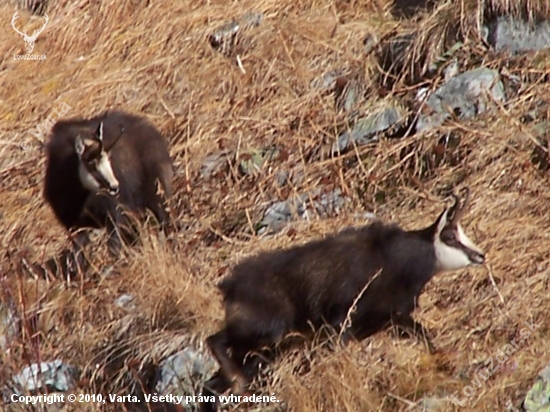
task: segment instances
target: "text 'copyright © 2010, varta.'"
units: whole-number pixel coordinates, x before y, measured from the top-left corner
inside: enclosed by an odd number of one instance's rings
[[[12,394],[10,399],[12,403],[36,404],[40,403],[45,404],[66,403],[64,402],[75,403],[122,403],[126,402],[133,403],[140,403],[138,396],[110,394],[106,396],[99,394],[57,394],[29,395],[22,395]],[[144,394],[145,402],[159,403],[164,402],[179,404],[188,404],[208,402],[219,402],[223,404],[244,402],[249,403],[260,403],[281,402],[272,394],[271,396],[263,395],[253,395],[239,396],[231,394],[229,395],[221,395],[216,398],[215,396],[180,396],[170,395]]]

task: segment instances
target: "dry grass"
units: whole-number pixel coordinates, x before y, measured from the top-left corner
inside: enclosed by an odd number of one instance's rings
[[[414,341],[397,340],[385,333],[331,354],[312,347],[308,373],[296,373],[301,357],[290,355],[279,360],[265,391],[285,400],[294,411],[404,411],[423,396],[458,394],[474,378],[475,369],[516,336],[526,320],[542,326],[522,345],[508,365],[481,386],[464,409],[449,402],[443,410],[503,411],[508,402],[518,405],[538,371],[550,360],[546,322],[549,312],[550,180],[530,164],[534,141],[533,127],[518,120],[538,103],[540,116],[546,116],[548,84],[530,84],[510,105],[470,123],[450,123],[431,134],[360,147],[336,159],[319,159],[314,155],[319,147],[334,142],[343,117],[334,111],[333,95],[310,88],[310,81],[328,71],[341,68],[366,78],[367,96],[361,107],[369,107],[376,98],[375,60],[364,57],[362,39],[373,31],[380,37],[396,25],[385,2],[273,1],[149,1],[75,1],[60,0],[47,9],[51,21],[36,43],[34,53],[48,55],[45,61],[16,61],[10,56],[23,53],[24,42],[5,24],[0,51],[6,57],[0,67],[0,140],[11,144],[0,145],[1,244],[6,253],[2,263],[3,301],[12,300],[25,319],[22,337],[0,361],[5,366],[0,379],[30,363],[59,357],[86,370],[83,392],[95,391],[84,385],[91,380],[115,392],[141,363],[157,362],[192,341],[199,342],[219,327],[223,314],[215,285],[227,268],[249,253],[307,241],[361,222],[353,215],[368,211],[409,228],[430,224],[444,206],[440,199],[457,185],[469,185],[474,200],[464,226],[488,253],[485,267],[442,275],[429,284],[415,316],[434,332],[434,342],[445,354],[431,357]],[[112,274],[69,283],[27,280],[17,268],[17,252],[41,262],[68,246],[67,237],[41,197],[44,160],[38,143],[25,152],[15,145],[64,102],[72,108],[68,115],[92,116],[107,108],[121,108],[148,116],[169,139],[177,171],[173,208],[177,219],[186,226],[172,243],[164,242],[146,228],[144,243],[116,263],[109,260],[101,247],[101,236],[92,252],[94,265],[100,272],[110,267]],[[301,221],[274,237],[259,239],[251,230],[269,203],[320,186],[327,189],[340,188],[349,201],[340,215]],[[204,157],[225,147],[234,153],[274,145],[287,152],[254,177],[238,175],[233,155],[221,173],[207,180],[198,174]],[[242,42],[237,45],[242,67],[211,48],[206,38],[216,27],[251,10],[265,13],[263,24],[244,33]],[[459,12],[443,5],[423,24],[430,42]],[[122,292],[136,295],[138,310],[130,313],[112,304]],[[460,138],[458,149],[447,149],[441,157],[434,148],[447,131]],[[275,182],[279,170],[292,170],[297,177],[289,187],[279,188]],[[547,74],[548,66],[512,66],[510,72]],[[9,22],[14,11],[11,6],[1,5],[0,21]],[[484,64],[500,67],[501,61],[488,57]],[[499,2],[500,7],[514,9],[512,2]]]

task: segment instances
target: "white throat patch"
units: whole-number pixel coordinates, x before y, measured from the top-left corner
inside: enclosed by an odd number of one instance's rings
[[[451,247],[446,244],[437,236],[434,243],[436,259],[436,271],[449,271],[459,269],[471,265],[472,263],[466,254],[462,250]]]

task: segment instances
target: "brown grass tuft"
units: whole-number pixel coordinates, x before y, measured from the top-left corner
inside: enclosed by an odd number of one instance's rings
[[[517,335],[525,320],[542,325],[517,351],[508,365],[482,385],[463,409],[449,402],[443,410],[503,411],[509,401],[517,406],[540,369],[550,360],[546,322],[550,302],[547,278],[550,270],[549,233],[550,195],[548,173],[537,169],[530,160],[539,132],[535,123],[547,119],[549,85],[538,80],[549,71],[544,54],[516,62],[506,69],[530,81],[508,105],[470,122],[449,122],[430,134],[401,139],[381,139],[379,143],[359,147],[337,158],[316,156],[320,146],[335,143],[345,115],[336,111],[332,91],[312,88],[310,82],[335,69],[364,80],[365,94],[355,107],[364,113],[378,101],[377,64],[365,56],[363,39],[372,33],[381,38],[396,26],[398,34],[419,31],[405,67],[432,59],[476,25],[478,1],[446,2],[420,21],[398,23],[389,14],[389,1],[368,2],[290,1],[115,1],[95,2],[85,0],[49,2],[49,24],[36,42],[34,53],[47,55],[44,61],[15,61],[12,55],[23,53],[24,43],[8,24],[15,10],[10,4],[0,5],[0,20],[5,22],[0,52],[6,58],[0,65],[0,196],[2,200],[0,242],[3,251],[1,302],[12,302],[22,320],[23,334],[0,359],[6,370],[19,371],[30,363],[61,358],[84,369],[82,392],[119,391],[132,383],[131,377],[190,343],[197,344],[219,327],[224,315],[215,283],[242,257],[261,250],[302,243],[363,221],[365,211],[412,229],[432,222],[443,207],[442,198],[458,185],[472,188],[472,207],[464,226],[488,253],[485,267],[442,275],[429,284],[416,315],[431,331],[443,355],[428,358],[419,344],[383,333],[333,353],[314,347],[278,359],[263,392],[274,393],[295,411],[405,411],[425,396],[459,395],[479,366]],[[16,254],[25,252],[31,261],[43,262],[69,245],[67,237],[42,199],[43,153],[32,131],[64,102],[72,108],[66,116],[92,116],[108,108],[120,108],[147,116],[169,139],[177,171],[172,212],[182,228],[172,239],[161,240],[152,228],[145,225],[143,244],[113,262],[104,251],[104,235],[99,235],[90,250],[97,273],[83,280],[46,282],[26,278],[17,269]],[[340,189],[348,201],[341,212],[294,222],[276,236],[256,236],[253,229],[270,203],[319,188]],[[207,37],[220,26],[253,10],[265,14],[261,25],[244,30],[233,54],[227,57],[211,48]],[[274,146],[285,152],[251,177],[238,172],[238,162],[246,151]],[[464,68],[479,64],[502,68],[501,58],[480,53],[472,36],[459,54]],[[223,150],[231,153],[219,174],[202,178],[199,171],[206,156]],[[123,293],[133,294],[136,310],[121,309],[112,303]],[[491,1],[495,9],[520,12],[515,2]],[[289,171],[289,185],[279,188],[276,177],[281,170]],[[529,2],[533,11],[548,15],[546,2]],[[399,86],[390,98],[415,92]],[[519,120],[535,110],[535,122],[526,123]],[[31,146],[18,145],[29,137]],[[1,371],[0,384],[8,377]]]

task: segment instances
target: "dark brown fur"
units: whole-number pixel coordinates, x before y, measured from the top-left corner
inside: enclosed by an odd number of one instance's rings
[[[361,340],[392,324],[408,335],[424,336],[430,351],[434,349],[424,328],[412,319],[411,314],[425,285],[436,274],[436,259],[433,243],[442,213],[434,224],[422,230],[405,231],[394,225],[388,225],[378,222],[359,228],[350,228],[330,237],[293,248],[263,253],[244,260],[234,268],[230,276],[221,282],[220,289],[223,295],[226,315],[224,328],[207,339],[207,343],[220,364],[220,370],[205,386],[202,394],[222,393],[233,385],[233,393],[242,391],[257,372],[258,361],[244,356],[254,351],[261,353],[263,347],[274,347],[290,332],[309,334],[312,326],[316,329],[326,324],[339,333],[351,306],[363,289],[364,293],[358,301],[355,313],[351,315],[351,327],[341,332],[343,341],[353,338]],[[215,411],[215,406],[207,403],[203,405],[203,411]]]
[[[170,219],[166,209],[166,198],[171,196],[173,171],[167,143],[163,137],[153,125],[143,118],[119,111],[105,112],[91,119],[73,118],[59,121],[54,125],[46,149],[47,162],[45,179],[44,196],[60,223],[71,232],[83,228],[100,228],[106,226],[111,234],[109,244],[111,252],[116,254],[121,244],[119,236],[114,234],[115,228],[121,228],[122,239],[127,243],[133,243],[135,235],[130,229],[130,220],[123,211],[126,209],[139,214],[148,209],[152,211],[164,228]],[[75,138],[79,134],[85,137],[96,132],[102,120],[104,124],[104,145],[110,153],[114,172],[120,183],[120,193],[114,197],[105,193],[92,193],[83,186],[78,175],[79,160],[75,148]],[[166,196],[160,196],[157,192],[157,179],[161,184]],[[85,243],[87,238],[79,243]]]

